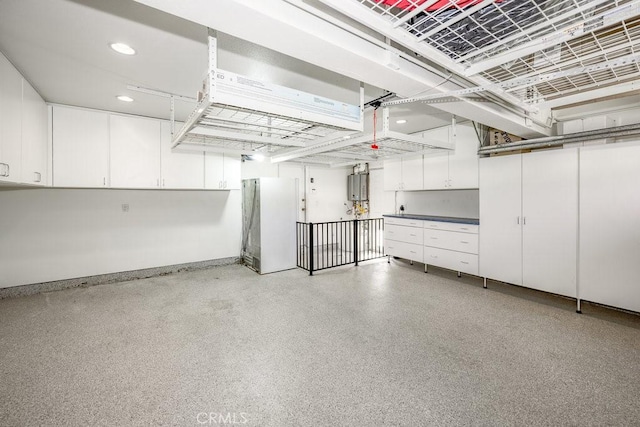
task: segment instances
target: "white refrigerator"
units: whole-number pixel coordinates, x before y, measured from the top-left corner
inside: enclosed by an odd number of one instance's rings
[[[242,255],[245,264],[259,273],[264,274],[296,268],[296,229],[298,192],[297,187],[297,180],[292,178],[259,178],[242,180],[243,200],[243,222]]]

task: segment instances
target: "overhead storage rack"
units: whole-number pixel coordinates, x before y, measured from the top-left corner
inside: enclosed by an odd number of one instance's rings
[[[271,159],[272,162],[294,161],[303,162],[323,163],[333,167],[337,167],[359,163],[410,156],[421,153],[455,149],[454,141],[444,141],[424,138],[420,136],[403,134],[389,130],[389,108],[383,108],[382,131],[324,140],[301,148],[291,148],[274,154]]]
[[[219,69],[217,65],[217,40],[215,31],[210,30],[208,39],[209,55],[209,72],[203,88],[203,96],[181,129],[173,137],[173,148],[190,148],[198,150],[250,154],[259,151],[269,155],[288,147],[301,147],[358,132],[363,130],[364,89],[360,87],[360,105],[353,105],[286,87],[262,81]]]

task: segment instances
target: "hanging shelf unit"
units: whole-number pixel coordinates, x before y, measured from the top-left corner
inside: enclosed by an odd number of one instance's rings
[[[299,148],[291,148],[274,154],[271,159],[273,163],[287,161],[311,163],[321,163],[334,167],[346,166],[360,163],[413,156],[417,154],[430,153],[441,151],[453,150],[455,146],[454,142],[429,139],[414,135],[409,135],[389,130],[389,109],[385,107],[383,111],[382,130],[379,132],[354,135],[330,139]],[[374,150],[373,145],[379,147]]]
[[[290,147],[304,147],[350,134],[363,131],[364,89],[360,86],[360,105],[353,105],[251,78],[219,69],[217,65],[217,38],[214,30],[210,30],[208,39],[209,55],[209,70],[198,105],[178,132],[173,137],[173,148],[241,154],[253,154],[260,152],[266,155],[272,155]]]

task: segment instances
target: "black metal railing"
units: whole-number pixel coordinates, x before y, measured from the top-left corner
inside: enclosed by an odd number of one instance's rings
[[[375,219],[369,219],[315,223],[309,223],[297,222],[296,236],[297,242],[297,266],[310,272],[310,276],[315,271],[351,264],[358,265],[359,262],[384,257],[384,244],[383,240],[384,228],[384,222],[382,218]]]

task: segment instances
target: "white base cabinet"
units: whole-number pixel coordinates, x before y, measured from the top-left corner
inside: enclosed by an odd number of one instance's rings
[[[384,239],[386,255],[393,256],[423,263],[426,273],[428,264],[474,275],[478,275],[478,226],[473,224],[464,224],[440,221],[432,221],[420,219],[389,217],[385,217]]]
[[[480,276],[571,297],[576,297],[577,218],[578,200],[578,149],[563,149],[480,159]]]

